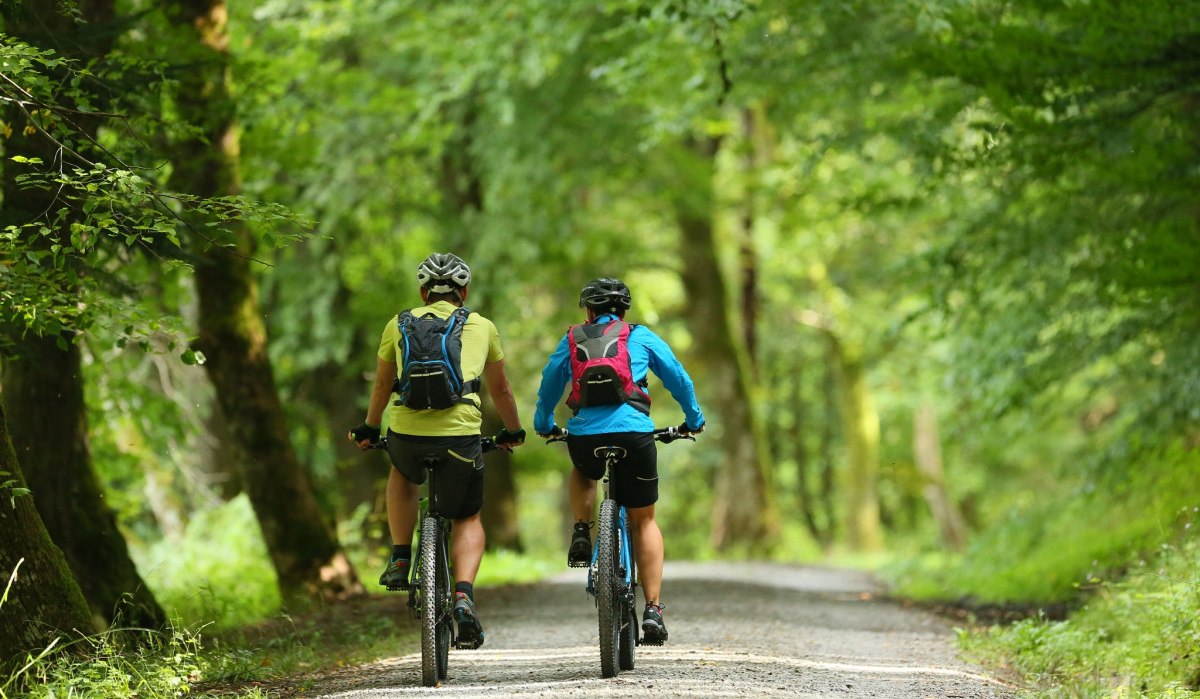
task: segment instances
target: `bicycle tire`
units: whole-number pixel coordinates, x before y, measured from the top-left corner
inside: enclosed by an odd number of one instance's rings
[[[620,632],[619,661],[619,670],[624,671],[634,670],[636,655],[636,648],[639,637],[639,626],[636,609],[636,568],[635,551],[630,540],[628,554],[630,562],[629,577],[630,583],[627,595],[622,593],[621,617],[624,621]]]
[[[421,634],[422,652],[422,660],[421,664],[423,685],[431,687],[438,685],[438,630],[441,615],[444,611],[444,602],[439,595],[438,582],[438,554],[437,545],[440,539],[440,533],[437,520],[432,517],[426,517],[421,522],[419,563],[420,581],[420,591],[422,598]]]
[[[622,618],[622,603],[619,598],[617,576],[617,506],[613,500],[604,500],[600,507],[597,532],[597,567],[595,584],[598,613],[599,644],[601,655],[601,675],[606,678],[614,677],[619,670],[619,636]]]
[[[438,680],[445,679],[448,673],[448,652],[453,641],[453,630],[452,611],[453,603],[452,582],[448,556],[446,531],[441,527],[437,541],[437,586],[441,611],[436,631],[437,649],[437,664]]]

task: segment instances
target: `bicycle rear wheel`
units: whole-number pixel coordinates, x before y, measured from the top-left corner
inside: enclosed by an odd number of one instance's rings
[[[446,531],[443,525],[440,529],[437,541],[437,587],[442,604],[442,610],[436,630],[437,650],[437,662],[438,680],[445,679],[448,673],[448,652],[453,641],[453,606],[454,600],[452,578],[448,556]],[[445,525],[444,521],[438,524]]]
[[[422,682],[424,686],[436,686],[439,679],[445,676],[448,659],[449,635],[448,586],[445,582],[449,577],[441,564],[444,554],[440,549],[443,544],[438,521],[433,516],[422,519],[420,535],[420,591],[423,603],[421,621],[422,661]]]
[[[618,654],[622,615],[622,606],[618,591],[617,566],[617,506],[614,501],[605,499],[601,504],[597,532],[597,545],[598,549],[595,591],[598,610],[598,626],[602,676],[606,678],[615,676],[619,670]]]

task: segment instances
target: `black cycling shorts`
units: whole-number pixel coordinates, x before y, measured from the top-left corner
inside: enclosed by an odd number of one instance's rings
[[[603,452],[597,455],[596,450],[611,446],[625,449],[627,454],[616,463],[613,469],[610,494],[617,503],[628,508],[646,507],[655,504],[658,498],[657,450],[653,433],[635,432],[581,435],[568,434],[567,445],[574,467],[591,480],[599,480],[606,473]]]
[[[410,482],[421,486],[426,478],[426,464],[429,459],[433,461],[435,492],[431,492],[431,508],[452,519],[461,519],[475,515],[482,509],[484,466],[479,435],[439,437],[404,435],[393,432],[389,429],[387,437],[388,454],[395,469]]]

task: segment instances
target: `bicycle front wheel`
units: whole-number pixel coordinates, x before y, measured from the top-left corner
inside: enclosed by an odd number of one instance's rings
[[[427,517],[422,520],[420,535],[420,552],[419,556],[420,590],[423,602],[421,620],[422,662],[422,681],[424,686],[436,686],[440,677],[445,677],[449,639],[449,602],[448,587],[444,583],[449,577],[441,564],[444,554],[440,549],[443,544],[438,521],[432,517]]]
[[[605,499],[601,504],[597,532],[597,546],[598,550],[596,576],[594,585],[598,610],[598,621],[602,676],[606,678],[615,676],[618,671],[619,636],[622,622],[622,606],[618,591],[617,505],[614,501]]]

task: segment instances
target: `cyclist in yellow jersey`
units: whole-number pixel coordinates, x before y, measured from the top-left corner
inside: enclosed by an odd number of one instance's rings
[[[465,308],[472,273],[464,261],[450,253],[433,253],[418,266],[417,276],[423,305],[392,317],[384,328],[379,345],[375,380],[365,421],[350,431],[349,438],[364,449],[379,441],[385,408],[387,412],[388,450],[392,465],[386,491],[389,531],[393,545],[392,557],[379,582],[390,589],[407,588],[412,551],[411,543],[418,512],[419,486],[425,481],[425,460],[432,456],[438,461],[437,498],[439,510],[454,521],[451,536],[452,564],[456,578],[454,611],[461,639],[482,642],[483,632],[475,607],[473,585],[484,548],[485,535],[479,515],[483,501],[483,463],[480,440],[481,416],[479,389],[485,384],[505,428],[495,438],[497,445],[509,449],[523,443],[525,435],[504,366],[504,356],[496,326],[486,318]],[[426,373],[414,371],[414,331],[421,318],[444,331],[446,341],[432,343],[445,349],[446,383],[422,385]],[[399,396],[389,407],[394,392]]]

